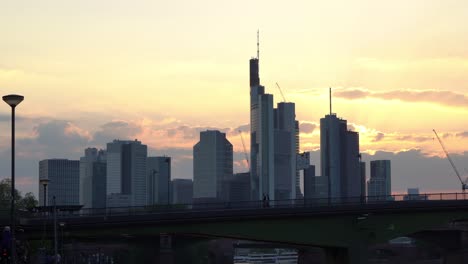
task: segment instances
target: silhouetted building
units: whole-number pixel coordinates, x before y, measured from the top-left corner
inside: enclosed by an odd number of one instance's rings
[[[409,188],[407,189],[407,193],[408,194],[404,195],[403,200],[428,200],[428,196],[425,194],[420,194],[419,189],[420,188]]]
[[[348,200],[352,198],[359,202],[362,191],[361,176],[359,158],[359,133],[347,130],[347,121],[339,118],[334,114],[330,114],[321,119],[320,123],[321,129],[321,164],[322,176],[328,176],[329,183],[328,188],[329,197],[333,200],[345,198]]]
[[[53,197],[56,196],[56,205],[79,205],[79,199],[80,177],[79,173],[80,163],[78,160],[59,159],[47,159],[39,162],[39,182],[43,179],[49,179],[46,192],[46,205],[53,205]],[[39,183],[39,204],[44,205],[44,191],[43,186]]]
[[[106,154],[104,150],[98,150],[95,148],[87,148],[85,151],[85,156],[80,158],[80,204],[85,208],[106,208],[106,185],[107,171]]]
[[[233,172],[233,148],[231,143],[226,138],[226,134],[216,130],[208,130],[206,131],[200,132],[200,140],[193,148],[193,167],[194,173],[193,194],[194,202],[207,202],[226,201],[227,199],[226,192],[223,190],[224,182],[232,178]]]
[[[244,173],[237,173],[233,175],[232,179],[226,182],[227,186],[227,190],[229,198],[228,201],[233,202],[242,202],[249,201],[250,199],[250,175],[249,171]]]
[[[391,191],[391,164],[390,160],[375,160],[370,162],[370,166],[371,172],[370,178],[368,182],[368,192],[369,200],[385,200],[390,199]]]
[[[250,173],[251,181],[251,200],[261,200],[264,196],[268,195],[270,199],[274,199],[275,194],[274,157],[274,135],[273,128],[274,124],[273,107],[273,96],[270,94],[265,94],[265,87],[260,84],[258,50],[257,57],[250,60],[250,104],[251,148],[251,169]]]
[[[108,207],[123,206],[143,206],[147,204],[147,178],[146,174],[147,150],[147,146],[136,140],[134,141],[127,141],[115,140],[112,142],[107,144],[107,187]],[[113,200],[109,203],[109,199]]]
[[[277,109],[274,109],[274,146],[275,190],[275,199],[277,200],[296,199],[297,175],[297,169],[296,162],[298,149],[296,136],[297,134],[297,130],[295,116],[295,103],[278,103]]]
[[[148,157],[147,160],[147,189],[148,205],[157,204],[170,204],[170,193],[171,171],[171,157]]]
[[[174,179],[171,184],[172,188],[172,203],[175,204],[192,204],[193,200],[193,181],[190,179]]]
[[[306,169],[304,169],[304,198],[306,203],[311,204],[321,204],[328,203],[328,177],[324,176],[315,176],[315,166],[311,165]]]
[[[366,188],[366,163],[361,161],[360,163],[360,167],[361,185],[361,195],[363,201],[365,199],[363,198],[367,195]]]
[[[300,174],[301,168],[297,167],[296,172],[296,199],[302,199],[303,197],[300,186]],[[296,119],[295,124],[295,134],[296,150],[296,154],[299,155],[300,155],[300,134],[299,123]],[[296,167],[297,165],[298,166],[297,163],[296,161]]]

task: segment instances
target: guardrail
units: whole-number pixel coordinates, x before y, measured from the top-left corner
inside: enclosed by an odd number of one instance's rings
[[[243,201],[229,202],[196,203],[190,204],[159,204],[147,206],[123,207],[93,208],[86,208],[74,211],[69,210],[65,211],[57,210],[57,217],[102,217],[121,216],[142,215],[184,212],[216,211],[225,210],[254,210],[274,208],[304,208],[342,206],[352,206],[392,203],[419,203],[423,204],[428,201],[443,201],[468,200],[468,196],[463,193],[426,193],[428,194],[409,195],[371,196],[354,197],[324,198],[303,199],[275,200]],[[18,211],[19,216],[37,218],[50,217],[52,214],[52,207],[45,208],[37,207],[33,210],[27,211]]]

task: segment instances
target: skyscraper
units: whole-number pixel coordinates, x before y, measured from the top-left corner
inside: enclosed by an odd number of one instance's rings
[[[391,160],[376,160],[370,162],[371,169],[371,173],[370,178],[368,182],[368,192],[369,200],[383,200],[388,199],[391,194]]]
[[[296,199],[297,172],[296,159],[298,146],[296,137],[297,131],[295,117],[295,104],[283,102],[278,104],[276,109],[274,109],[274,173],[275,177],[274,181],[275,185],[275,199],[279,200]]]
[[[157,204],[169,204],[171,199],[170,198],[171,167],[171,157],[147,157],[147,177],[148,181],[147,188],[148,205]]]
[[[359,158],[359,134],[356,132],[348,131],[347,126],[347,121],[339,118],[335,114],[331,113],[331,108],[330,113],[320,120],[321,138],[320,137],[321,159],[321,166],[322,176],[327,176],[329,182],[328,186],[329,190],[328,192],[329,198],[337,199],[344,198],[348,199],[351,197],[356,198],[357,201],[360,200],[362,185]]]
[[[108,206],[144,206],[147,202],[147,181],[146,172],[147,150],[147,146],[136,140],[134,141],[127,141],[115,140],[107,145],[107,186]]]
[[[95,148],[87,148],[85,151],[85,156],[80,158],[80,203],[85,208],[106,208],[106,183],[107,173],[106,154],[104,150],[98,150]]]
[[[193,193],[194,202],[208,202],[225,201],[227,200],[226,193],[223,189],[225,182],[231,180],[233,173],[233,146],[226,138],[226,134],[216,130],[209,130],[200,132],[200,140],[193,148],[193,168],[194,172]]]
[[[43,179],[48,179],[49,181],[47,188],[46,199],[47,205],[52,205],[53,197],[56,196],[56,205],[79,205],[79,195],[80,181],[79,174],[80,164],[78,160],[58,159],[47,159],[39,162],[39,181]],[[39,183],[39,204],[44,205],[44,192],[43,188]]]
[[[193,198],[193,181],[190,179],[176,179],[172,180],[171,186],[172,192],[171,190],[172,198],[172,203],[177,204],[192,204]]]
[[[257,50],[257,58],[250,59],[250,108],[251,142],[250,146],[251,152],[251,185],[251,200],[261,200],[264,195],[268,195],[270,199],[274,199],[275,193],[274,189],[275,185],[274,166],[274,136],[273,95],[269,94],[265,94],[265,87],[260,85],[259,70],[259,50]],[[258,40],[257,45],[258,48]]]

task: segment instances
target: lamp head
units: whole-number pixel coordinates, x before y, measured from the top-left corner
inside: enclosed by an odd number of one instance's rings
[[[50,180],[48,179],[41,179],[39,180],[40,184],[45,185],[47,185],[48,184]]]
[[[3,96],[3,100],[9,105],[12,107],[16,107],[19,104],[24,100],[24,96],[13,94],[9,94],[11,95],[7,95]]]

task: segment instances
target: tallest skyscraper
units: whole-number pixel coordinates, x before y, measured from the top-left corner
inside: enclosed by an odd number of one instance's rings
[[[273,116],[273,95],[269,94],[265,94],[265,87],[260,85],[259,68],[259,41],[257,32],[257,58],[250,58],[250,106],[251,142],[250,146],[251,156],[251,166],[250,170],[251,176],[251,200],[261,200],[264,196],[274,200],[274,152],[273,129],[274,123]]]

